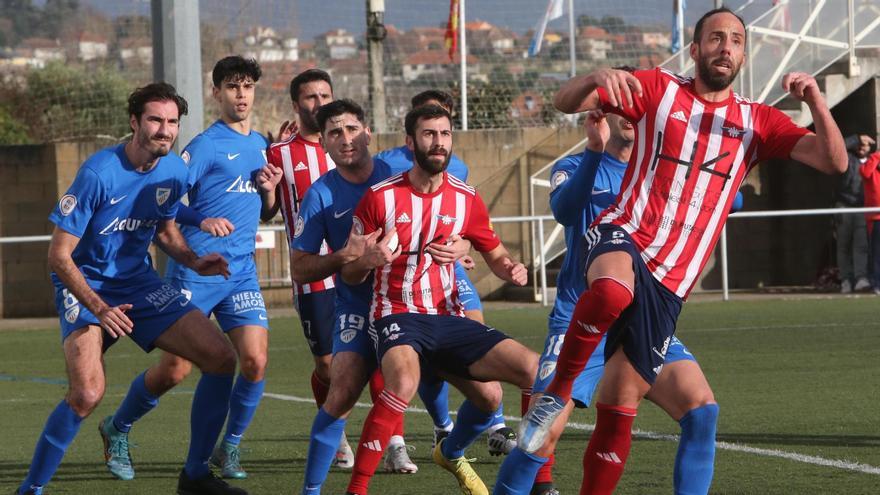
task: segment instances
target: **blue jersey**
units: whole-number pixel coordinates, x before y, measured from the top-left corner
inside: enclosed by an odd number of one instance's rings
[[[326,240],[331,250],[336,251],[344,247],[351,233],[353,212],[367,190],[372,186],[393,175],[389,166],[383,161],[374,161],[374,169],[368,180],[361,184],[353,184],[344,179],[337,169],[330,170],[322,176],[310,187],[302,201],[296,222],[292,247],[297,250],[315,254],[320,252],[322,241]],[[349,285],[337,278],[337,313],[350,313],[367,314],[372,295],[372,274],[366,281],[356,286]]]
[[[406,145],[397,148],[393,148],[379,152],[374,157],[374,163],[383,163],[390,167],[392,176],[406,171],[413,167],[413,154]],[[469,171],[467,165],[462,161],[453,153],[448,165],[447,172],[451,175],[459,179],[463,182],[467,182],[468,175]]]
[[[575,304],[585,288],[584,276],[585,256],[586,252],[584,235],[592,222],[600,213],[614,202],[618,194],[627,164],[619,161],[605,153],[601,154],[586,150],[580,154],[570,155],[558,161],[552,168],[550,202],[553,214],[557,221],[565,227],[565,238],[567,250],[557,280],[557,297],[549,316],[551,328],[559,327],[566,328],[570,321]]]
[[[266,150],[268,143],[265,137],[253,130],[246,136],[234,130],[220,119],[188,143],[182,156],[189,166],[188,185],[189,206],[208,217],[224,217],[234,225],[235,230],[228,237],[215,237],[196,226],[184,225],[180,228],[189,245],[199,256],[214,252],[221,254],[228,260],[232,279],[256,274],[254,259],[255,242],[261,206],[256,177],[266,162]],[[186,267],[171,261],[166,272],[168,277],[177,279],[220,283],[226,280],[220,275],[204,277]]]
[[[152,169],[146,172],[138,172],[125,155],[124,144],[100,150],[85,161],[77,173],[75,180],[49,216],[50,220],[62,230],[81,238],[72,254],[73,260],[93,288],[99,288],[108,283],[130,284],[137,279],[152,272],[152,260],[147,250],[155,234],[158,223],[176,216],[179,200],[186,190],[187,169],[184,163],[174,152],[161,158]],[[61,281],[52,273],[53,283],[60,287]]]

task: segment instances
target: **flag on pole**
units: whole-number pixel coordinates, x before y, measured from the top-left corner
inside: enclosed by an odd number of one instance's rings
[[[449,15],[444,38],[446,47],[450,60],[454,60],[454,55],[458,47],[459,29],[459,0],[450,0],[450,6]]]
[[[529,57],[534,57],[540,52],[546,28],[549,21],[562,17],[564,13],[564,7],[563,0],[549,0],[546,10],[543,16],[539,21],[535,28],[535,32],[529,46],[528,53]]]
[[[671,39],[670,52],[674,54],[678,52],[682,49],[683,39],[683,20],[682,16],[686,7],[686,0],[675,0],[674,4],[675,8],[673,16],[672,29],[672,35]]]

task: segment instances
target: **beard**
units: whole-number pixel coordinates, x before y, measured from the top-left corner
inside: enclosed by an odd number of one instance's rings
[[[173,138],[168,142],[161,142],[153,141],[154,138],[166,138],[170,136],[155,134],[153,135],[142,135],[139,141],[142,148],[147,150],[153,155],[157,157],[162,157],[168,155],[173,145]]]
[[[713,63],[721,58],[710,60],[707,56],[699,58],[698,65],[698,76],[703,83],[712,91],[721,91],[728,88],[737,77],[742,64],[737,65],[729,58],[725,59],[730,63],[732,71],[726,75],[718,73],[713,73]]]
[[[415,143],[413,153],[414,155],[415,163],[423,170],[432,175],[439,174],[446,170],[451,157],[451,152],[441,147],[434,147],[427,150],[423,150]],[[445,150],[445,155],[442,161],[438,161],[436,157],[430,155],[431,152],[435,152],[439,150]]]
[[[302,112],[298,114],[299,125],[300,129],[305,131],[318,132],[319,130],[319,125],[315,114],[308,112]]]

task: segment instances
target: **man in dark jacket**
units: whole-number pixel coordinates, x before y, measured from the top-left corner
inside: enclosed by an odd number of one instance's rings
[[[837,258],[841,281],[841,293],[849,293],[853,291],[861,291],[870,289],[871,284],[867,276],[867,230],[864,215],[858,214],[837,214],[835,218],[837,241]],[[848,168],[841,178],[836,200],[836,207],[844,208],[853,207],[862,207],[864,203],[862,181],[859,170],[864,155],[860,156],[863,140],[870,139],[867,135],[851,135],[845,141],[848,153]]]

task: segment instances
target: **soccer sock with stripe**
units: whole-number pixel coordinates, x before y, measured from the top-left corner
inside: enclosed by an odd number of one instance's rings
[[[320,408],[326,400],[329,390],[329,385],[321,380],[318,376],[316,371],[313,371],[311,378],[311,386],[317,407]]]
[[[441,449],[443,456],[450,460],[459,458],[464,456],[464,451],[492,424],[494,412],[485,412],[476,407],[470,400],[465,400],[459,408],[456,423],[449,435],[443,443]]]
[[[504,407],[502,402],[494,412],[491,419],[491,422],[486,430],[488,434],[490,434],[506,426],[504,415]]]
[[[681,495],[704,494],[709,492],[713,476],[715,451],[716,429],[719,408],[718,404],[708,404],[703,406],[692,409],[680,419],[681,433],[679,444],[674,466],[674,494]]]
[[[419,385],[418,390],[418,394],[433,422],[436,429],[446,429],[452,422],[449,413],[448,390],[448,384],[445,380],[430,381],[422,380]]]
[[[596,403],[597,416],[596,427],[592,435],[583,459],[584,475],[581,487],[580,495],[599,495],[612,494],[623,472],[631,445],[631,429],[637,412],[635,409]]]
[[[555,454],[551,454],[550,456],[546,458],[546,462],[539,468],[535,476],[534,481],[536,483],[553,483],[552,469],[555,463]]]
[[[209,472],[208,461],[222,430],[229,408],[229,402],[233,381],[233,375],[223,375],[211,374],[203,372],[195,391],[191,408],[191,437],[189,449],[184,469],[189,479],[197,479],[203,477]]]
[[[577,302],[558,358],[554,377],[545,392],[557,395],[563,399],[563,403],[570,399],[574,381],[580,374],[605,333],[622,312],[630,305],[633,299],[632,289],[614,278],[598,278],[592,282],[590,289],[582,293]]]
[[[384,379],[380,369],[376,368],[371,376],[369,384],[370,388],[371,399],[375,404],[385,387]],[[400,422],[396,425],[392,435],[393,443],[404,443],[403,439],[404,435],[404,417],[401,415]]]
[[[407,407],[408,403],[386,389],[382,391],[364,422],[362,433],[357,449],[356,460],[351,479],[347,491],[357,495],[366,495],[370,481],[382,457],[383,452],[397,424],[401,421]]]
[[[230,399],[229,414],[224,442],[234,445],[239,445],[243,434],[252,420],[262,397],[265,386],[265,381],[261,380],[257,382],[250,381],[240,373],[235,382]]]
[[[527,452],[515,447],[503,462],[500,468],[492,495],[529,495],[535,481],[536,473],[547,459]]]
[[[130,386],[126,396],[113,416],[113,426],[119,431],[125,433],[129,432],[133,424],[158,405],[159,398],[153,394],[147,389],[145,379],[146,371],[137,376],[133,381]]]
[[[346,421],[344,418],[335,418],[320,408],[313,422],[310,435],[310,439],[305,469],[305,477],[302,495],[311,495],[320,494],[322,485],[325,481],[343,434]]]
[[[70,407],[66,401],[62,400],[49,416],[37,443],[28,474],[18,491],[23,493],[32,487],[43,486],[47,484],[57,469],[61,462],[66,450],[77,434],[82,420]]]

